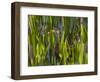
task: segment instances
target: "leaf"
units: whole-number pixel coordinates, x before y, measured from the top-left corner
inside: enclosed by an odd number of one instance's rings
[[[85,44],[87,41],[87,35],[86,26],[85,28],[83,24],[81,24],[81,42],[82,40]]]
[[[84,54],[84,64],[88,64],[88,54],[86,54],[88,53]]]
[[[31,62],[31,65],[34,66],[33,60],[34,59],[30,58]]]
[[[82,64],[83,62],[84,49],[84,45],[85,44],[81,43],[79,45],[79,64]]]
[[[59,53],[60,58],[62,59],[62,55],[63,54]]]

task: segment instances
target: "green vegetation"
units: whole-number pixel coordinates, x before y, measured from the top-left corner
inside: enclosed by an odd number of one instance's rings
[[[28,18],[28,66],[40,66],[57,65],[65,65],[82,64],[87,64],[88,62],[88,35],[87,18],[79,17],[71,17],[53,16],[39,16],[29,15]]]

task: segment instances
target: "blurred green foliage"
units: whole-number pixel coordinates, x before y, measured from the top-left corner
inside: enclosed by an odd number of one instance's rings
[[[88,29],[87,30],[88,23],[87,18],[79,17],[72,17],[54,16],[39,16],[29,15],[28,18],[28,66],[39,66],[56,65],[65,65],[82,64],[87,64],[88,62]]]

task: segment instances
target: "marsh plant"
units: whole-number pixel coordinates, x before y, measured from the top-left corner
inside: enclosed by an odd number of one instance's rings
[[[87,64],[88,62],[88,26],[88,22],[87,18],[83,17],[75,17],[57,16],[44,16],[32,15],[28,15],[28,66],[40,66],[57,65],[66,65],[83,64]]]

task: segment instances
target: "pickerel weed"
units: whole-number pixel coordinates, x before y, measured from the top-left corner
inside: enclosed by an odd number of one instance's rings
[[[43,16],[33,15],[29,15],[28,18],[28,66],[40,66],[57,65],[66,65],[83,64],[87,64],[88,62],[88,34],[87,36],[88,32],[88,28],[87,23],[88,23],[87,18],[83,17],[73,17],[55,16]]]

